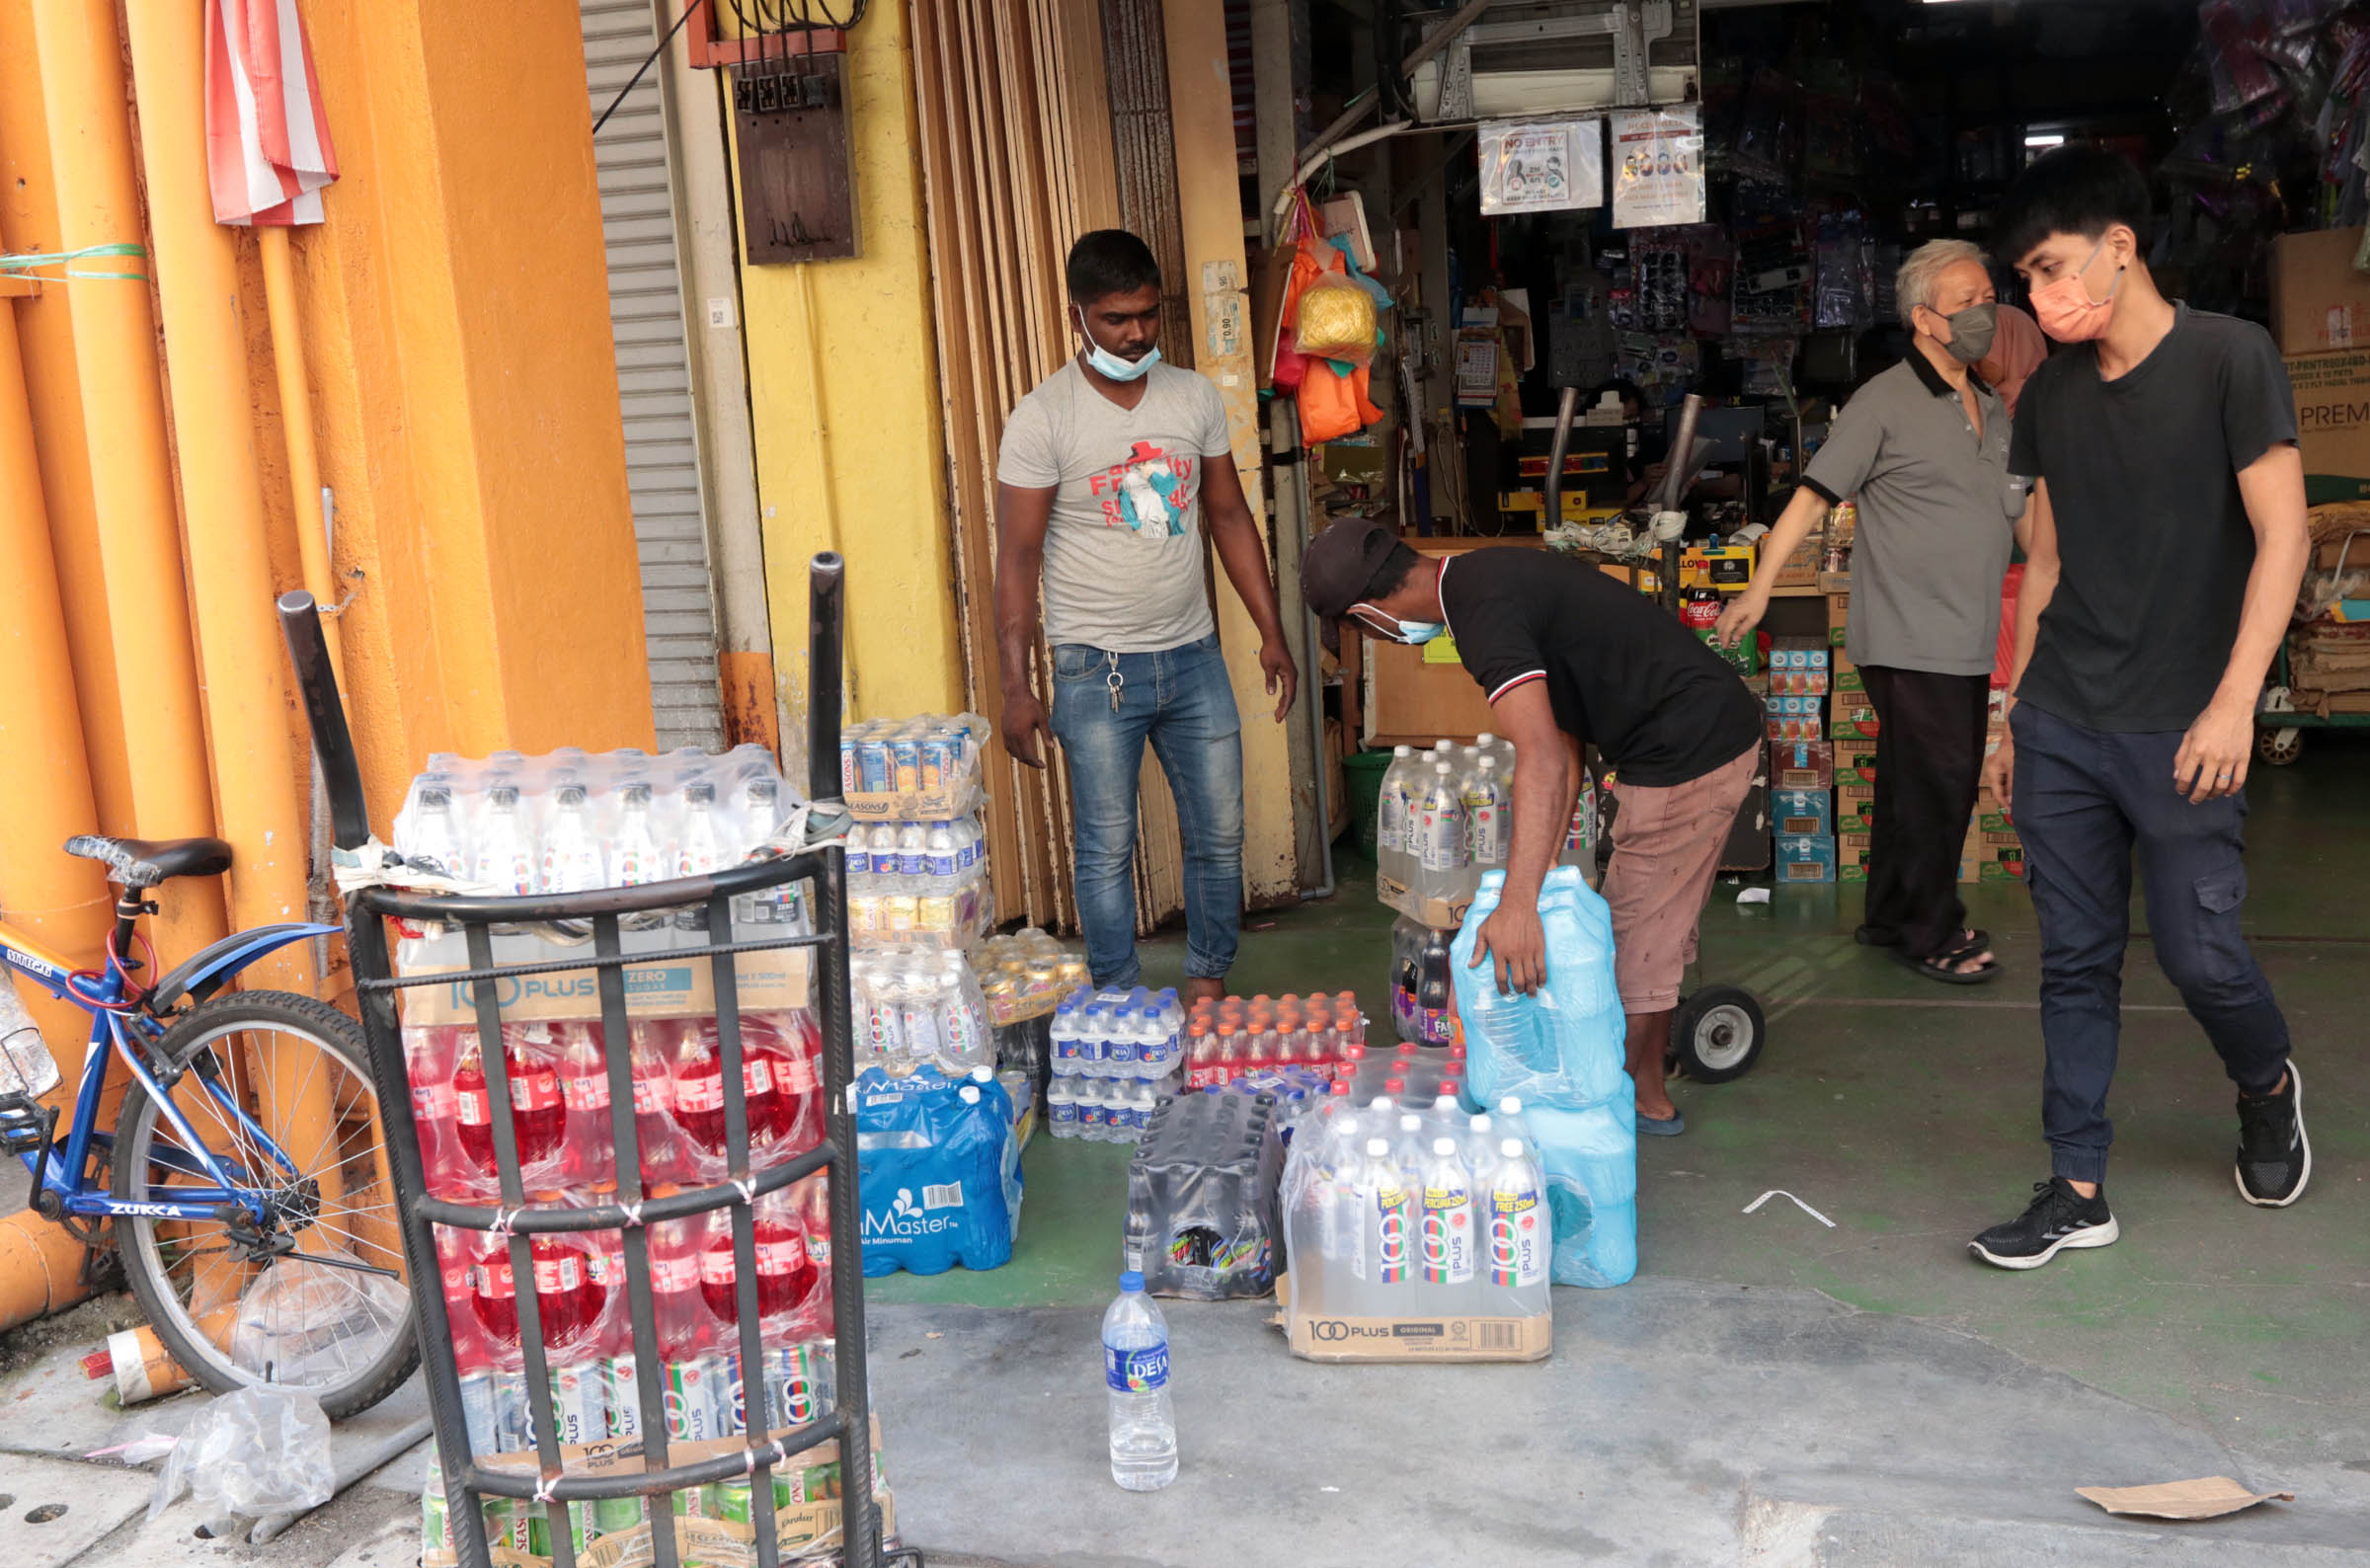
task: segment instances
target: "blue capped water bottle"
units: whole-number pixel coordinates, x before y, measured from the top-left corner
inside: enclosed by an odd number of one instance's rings
[[[1174,1481],[1179,1466],[1173,1410],[1168,1390],[1169,1357],[1166,1323],[1156,1304],[1145,1294],[1143,1274],[1132,1270],[1121,1275],[1121,1293],[1107,1310],[1101,1327],[1108,1393],[1110,1461],[1114,1481],[1126,1490],[1145,1491],[1162,1489]]]

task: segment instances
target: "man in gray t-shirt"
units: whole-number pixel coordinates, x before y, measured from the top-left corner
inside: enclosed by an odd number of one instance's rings
[[[1059,738],[1069,769],[1077,906],[1097,986],[1136,984],[1134,860],[1142,749],[1151,744],[1176,798],[1183,840],[1189,997],[1222,994],[1239,933],[1243,806],[1238,714],[1205,588],[1204,531],[1262,637],[1260,661],[1281,723],[1293,703],[1299,674],[1285,643],[1265,548],[1239,483],[1223,397],[1207,378],[1159,362],[1160,275],[1147,246],[1124,230],[1084,234],[1066,260],[1070,327],[1082,340],[1078,353],[1014,407],[998,455],[996,617],[1002,699],[999,732],[1011,757],[1041,768],[1044,737]],[[1043,634],[1052,651],[1054,701],[1050,716],[1029,680],[1043,583]]]
[[[1764,547],[1756,582],[1722,616],[1720,637],[1729,642],[1759,622],[1781,565],[1834,503],[1856,497],[1858,511],[1846,647],[1877,715],[1875,809],[1860,941],[1897,950],[1920,973],[1944,983],[1977,983],[1999,974],[1982,932],[1967,929],[1957,877],[1984,755],[1990,675],[1997,662],[2002,584],[2024,495],[2009,474],[2010,420],[2003,403],[1970,368],[1992,347],[1996,295],[1981,252],[1963,240],[1938,240],[1921,247],[1902,265],[1896,286],[1901,317],[1914,336],[1910,356],[1869,380],[1845,407]]]

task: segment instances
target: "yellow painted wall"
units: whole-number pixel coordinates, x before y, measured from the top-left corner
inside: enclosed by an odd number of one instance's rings
[[[849,33],[846,89],[861,254],[854,259],[803,265],[744,267],[743,285],[758,486],[777,667],[793,711],[804,711],[808,558],[819,549],[839,549],[846,558],[849,718],[895,716],[959,707],[962,667],[955,613],[940,398],[931,326],[906,7],[883,4]]]

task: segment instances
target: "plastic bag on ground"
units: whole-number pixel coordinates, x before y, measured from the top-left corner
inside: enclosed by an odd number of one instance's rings
[[[404,1284],[380,1274],[310,1260],[318,1256],[351,1262],[349,1255],[333,1247],[316,1246],[311,1254],[299,1252],[275,1261],[242,1294],[229,1348],[234,1361],[246,1372],[285,1386],[339,1381],[387,1349],[389,1330],[402,1326],[410,1305]]]
[[[191,1421],[165,1463],[147,1517],[155,1520],[178,1496],[186,1479],[193,1497],[210,1520],[234,1514],[251,1518],[305,1512],[329,1502],[335,1490],[329,1420],[311,1395],[281,1387],[254,1386],[215,1398]]]

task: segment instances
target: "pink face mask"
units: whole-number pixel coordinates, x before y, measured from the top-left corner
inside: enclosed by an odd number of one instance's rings
[[[2094,340],[2107,332],[2123,270],[2119,265],[2104,300],[2091,300],[2083,276],[2104,249],[2103,238],[2081,269],[2031,292],[2029,303],[2037,323],[2049,337],[2064,344]]]

